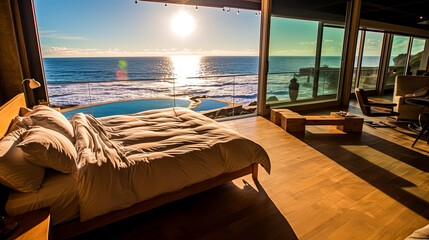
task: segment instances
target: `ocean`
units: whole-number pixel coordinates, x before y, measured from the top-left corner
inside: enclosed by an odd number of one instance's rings
[[[237,102],[246,105],[256,100],[257,96],[258,70],[258,57],[249,56],[235,57],[174,56],[172,57],[117,57],[95,58],[44,58],[43,61],[50,100],[52,105],[58,106],[65,105],[83,105],[131,99],[169,97],[187,98],[195,96],[203,96]],[[314,67],[315,58],[310,56],[270,57],[269,73],[284,74],[283,80],[279,78],[273,82],[269,82],[272,86],[269,93],[271,95],[281,94],[285,95],[284,87],[276,87],[288,83],[293,73],[299,73],[300,69]],[[342,59],[337,56],[330,56],[321,58],[321,66],[326,66],[332,68],[339,68]],[[378,66],[378,57],[365,57],[364,64]]]

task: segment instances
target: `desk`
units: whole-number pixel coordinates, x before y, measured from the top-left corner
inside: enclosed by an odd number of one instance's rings
[[[421,120],[425,106],[429,106],[429,98],[409,98],[405,100],[407,101],[406,102],[413,104],[420,105],[421,107],[421,109],[419,113],[419,117],[420,127],[421,125]],[[414,146],[425,130],[428,127],[429,123],[429,119],[427,119],[426,122],[422,128],[421,126],[421,129],[416,139],[412,145],[413,148]],[[429,141],[428,142],[429,144]]]

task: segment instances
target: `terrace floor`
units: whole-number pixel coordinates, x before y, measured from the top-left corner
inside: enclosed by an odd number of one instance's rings
[[[115,239],[129,238],[152,239],[357,239],[403,239],[417,229],[429,224],[429,146],[424,139],[418,142],[414,148],[410,147],[416,135],[408,130],[405,124],[399,124],[397,129],[375,129],[364,125],[363,134],[346,134],[329,126],[308,126],[305,134],[292,135],[286,132],[263,117],[251,117],[222,122],[226,127],[239,132],[262,145],[268,153],[272,162],[272,171],[270,176],[260,167],[259,182],[254,183],[250,176],[245,177],[204,192],[146,212],[81,236],[90,238],[103,236]],[[353,102],[348,111],[360,113]],[[330,113],[326,111],[312,114]]]

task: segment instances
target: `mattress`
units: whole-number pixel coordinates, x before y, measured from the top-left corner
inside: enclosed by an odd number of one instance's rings
[[[68,221],[78,217],[79,215],[79,202],[77,193],[75,176],[71,174],[65,174],[52,170],[48,170],[41,188],[38,192],[32,193],[24,193],[13,191],[10,192],[5,208],[7,214],[12,216],[20,214],[45,207],[50,207],[51,221],[54,225]]]

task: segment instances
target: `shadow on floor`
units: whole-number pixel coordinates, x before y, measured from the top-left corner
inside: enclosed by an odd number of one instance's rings
[[[365,132],[361,134],[352,135],[322,134],[313,134],[307,131],[305,135],[296,135],[296,137],[302,141],[336,162],[362,179],[377,188],[424,218],[429,219],[429,204],[427,200],[418,197],[403,189],[406,187],[412,187],[416,186],[415,184],[361,157],[342,147],[346,145],[364,145],[383,153],[393,158],[420,170],[424,173],[429,172],[429,157],[394,143]]]
[[[137,215],[78,236],[77,239],[201,239],[298,239],[287,221],[268,196],[260,184],[256,181],[257,191],[243,179],[244,186],[243,190],[231,182],[195,195],[177,201]]]

